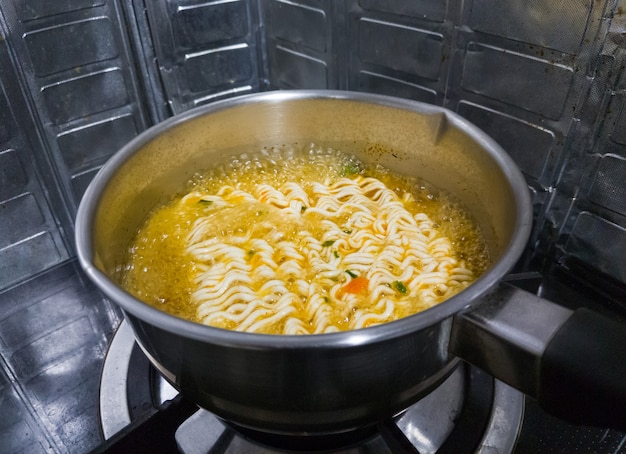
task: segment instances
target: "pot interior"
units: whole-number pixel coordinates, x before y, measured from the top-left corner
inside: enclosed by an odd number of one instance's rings
[[[152,209],[170,199],[195,172],[211,167],[228,155],[257,151],[264,147],[314,144],[338,148],[371,163],[379,163],[400,173],[417,176],[454,194],[471,210],[486,236],[493,261],[497,262],[508,249],[526,215],[518,193],[528,190],[516,167],[491,139],[458,116],[435,106],[373,95],[352,95],[335,92],[323,95],[317,92],[276,92],[242,98],[197,109],[153,127],[122,149],[107,165],[94,182],[90,202],[94,204],[92,253],[95,265],[117,282],[116,271],[124,260],[130,242]]]

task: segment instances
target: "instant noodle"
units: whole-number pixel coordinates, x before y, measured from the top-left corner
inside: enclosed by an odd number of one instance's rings
[[[216,169],[195,175],[183,192],[150,216],[131,247],[123,285],[139,298],[173,314],[215,327],[268,334],[316,334],[362,328],[394,320],[425,310],[459,292],[477,278],[490,263],[486,243],[470,215],[452,196],[417,178],[398,175],[379,165],[371,166],[337,150],[312,146],[299,148],[272,148],[248,155],[237,155]]]

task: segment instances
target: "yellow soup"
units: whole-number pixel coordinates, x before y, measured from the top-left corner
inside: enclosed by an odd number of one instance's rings
[[[184,191],[153,213],[138,233],[125,265],[124,286],[138,298],[174,315],[220,328],[272,334],[314,334],[361,328],[395,320],[424,310],[452,296],[473,282],[490,264],[485,240],[470,214],[452,196],[416,178],[395,174],[380,166],[371,166],[339,151],[312,146],[296,150],[292,148],[265,149],[255,154],[236,156],[220,167],[195,176]]]

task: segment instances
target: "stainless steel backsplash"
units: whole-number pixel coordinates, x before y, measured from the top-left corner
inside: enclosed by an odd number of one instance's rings
[[[523,266],[558,267],[625,287],[626,280],[626,0],[297,0],[223,0],[199,2],[186,0],[0,0],[0,292],[73,258],[73,220],[81,195],[101,165],[125,143],[152,124],[195,106],[242,94],[275,89],[324,88],[377,92],[443,105],[463,115],[491,135],[511,154],[526,176],[535,207],[535,231]]]

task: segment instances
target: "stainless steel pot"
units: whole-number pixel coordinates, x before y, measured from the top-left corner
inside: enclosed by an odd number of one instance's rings
[[[514,291],[501,282],[521,255],[530,234],[532,215],[527,185],[514,163],[494,141],[458,115],[440,107],[371,94],[328,91],[287,91],[263,93],[219,102],[178,115],[146,131],[120,150],[104,167],[87,190],[80,206],[76,223],[77,255],[86,273],[110,299],[121,306],[141,348],[164,377],[190,399],[219,416],[245,427],[274,433],[305,434],[338,433],[378,422],[408,407],[445,378],[463,356],[518,387],[541,398],[542,393],[554,398],[554,392],[542,387],[542,359],[555,332],[567,324],[572,312]],[[192,323],[167,314],[134,298],[119,286],[119,269],[131,240],[151,209],[169,198],[198,170],[208,168],[228,154],[277,145],[310,142],[337,147],[404,173],[417,175],[457,195],[471,209],[486,233],[494,262],[487,272],[466,290],[430,310],[389,324],[349,332],[307,336],[272,336],[233,332]],[[553,408],[562,408],[558,398]]]

